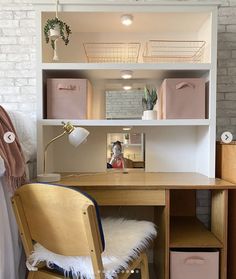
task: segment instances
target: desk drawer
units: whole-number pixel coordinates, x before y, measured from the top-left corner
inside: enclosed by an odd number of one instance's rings
[[[120,205],[165,205],[165,190],[88,190],[90,191],[85,191],[89,194],[95,199],[99,205],[115,205],[113,206]]]

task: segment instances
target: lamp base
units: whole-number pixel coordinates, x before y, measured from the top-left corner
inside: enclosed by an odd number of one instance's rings
[[[40,182],[53,182],[60,181],[61,179],[61,175],[56,173],[43,173],[45,174],[41,174],[37,175],[37,181]]]

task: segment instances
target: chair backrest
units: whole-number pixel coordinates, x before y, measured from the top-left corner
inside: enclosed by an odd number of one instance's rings
[[[55,253],[67,256],[82,256],[89,255],[96,258],[101,256],[103,249],[97,215],[94,203],[91,199],[81,193],[69,188],[53,185],[35,183],[31,184],[25,185],[18,189],[12,199],[13,207],[16,217],[27,257],[32,252],[34,240],[39,243],[49,250]]]

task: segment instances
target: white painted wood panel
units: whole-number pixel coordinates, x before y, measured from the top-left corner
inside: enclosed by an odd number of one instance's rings
[[[70,45],[66,47],[59,45],[61,61],[56,63],[51,63],[52,51],[44,42],[41,31],[42,27],[40,17],[42,11],[55,11],[55,2],[51,0],[38,1],[37,31],[39,35],[37,39],[38,49],[37,55],[38,67],[38,141],[38,172],[42,171],[43,146],[53,137],[61,132],[61,120],[43,120],[44,101],[43,84],[50,75],[56,77],[60,71],[60,75],[67,77],[74,75],[91,79],[94,84],[94,120],[71,120],[74,125],[87,127],[91,133],[86,144],[81,146],[76,150],[66,142],[66,137],[50,146],[48,153],[48,171],[90,171],[94,172],[106,170],[106,136],[108,132],[121,132],[123,126],[132,126],[135,132],[144,132],[146,136],[146,171],[157,171],[198,172],[214,178],[215,156],[216,79],[217,8],[212,1],[184,1],[180,2],[166,1],[97,1],[61,0],[59,10],[65,12],[77,12],[81,17],[74,30]],[[205,77],[210,81],[209,94],[209,119],[193,120],[159,120],[153,121],[131,120],[104,120],[104,90],[115,88],[120,81],[120,71],[126,69],[134,71],[134,77],[136,86],[150,82],[159,86],[163,79],[169,77]],[[147,39],[192,39],[205,40],[207,44],[204,63],[195,64],[175,63],[142,63],[142,55],[144,44]],[[82,42],[93,40],[104,40],[108,38],[111,40],[140,41],[142,45],[139,57],[139,63],[127,64],[121,64],[109,63],[105,64],[93,63],[85,63]],[[123,13],[134,13],[138,25],[128,31],[123,30],[119,23],[112,22]],[[95,17],[84,27],[82,26],[86,22],[86,12]],[[70,18],[67,14],[65,18],[75,25],[76,21],[76,16]],[[107,17],[102,20],[101,13],[107,13]],[[148,20],[149,24],[143,25],[141,20]],[[110,34],[114,29],[114,35]]]

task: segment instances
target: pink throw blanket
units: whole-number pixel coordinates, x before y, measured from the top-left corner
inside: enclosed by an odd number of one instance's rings
[[[25,183],[25,161],[18,138],[13,125],[6,111],[0,105],[0,156],[3,158],[6,170],[5,174],[7,178],[9,186],[9,191],[13,192],[20,186]],[[7,132],[13,132],[15,135],[15,140],[11,143],[7,143],[4,139],[4,134]]]

